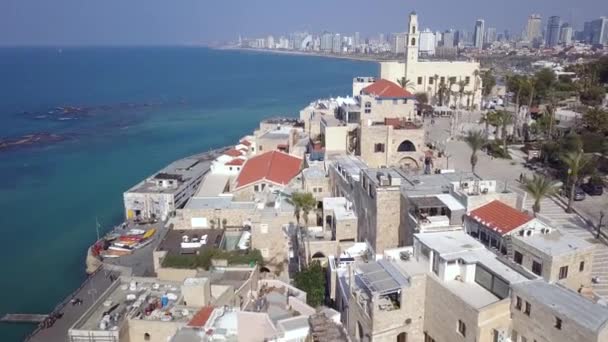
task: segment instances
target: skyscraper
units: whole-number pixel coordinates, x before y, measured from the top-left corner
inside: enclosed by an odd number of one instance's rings
[[[586,36],[588,37],[587,40],[590,44],[608,44],[608,18],[604,17],[599,17],[601,18],[585,23]]]
[[[454,38],[454,31],[452,30],[448,30],[444,32],[442,36],[442,44],[444,47],[448,47],[451,48],[455,46]]]
[[[354,35],[354,40],[353,44],[356,49],[359,46],[361,42],[360,41],[360,32],[355,32]]]
[[[537,14],[533,14],[529,16],[525,32],[526,34],[526,39],[534,45],[539,43],[542,39],[542,23],[541,16]]]
[[[571,45],[572,43],[573,29],[568,23],[564,23],[561,27],[560,32],[560,44],[567,46]]]
[[[492,27],[488,27],[485,38],[485,42],[488,44],[491,44],[495,42],[496,40],[496,28]]]
[[[391,34],[391,52],[395,53],[396,54],[401,54],[405,53],[406,37],[406,33],[393,33],[395,34]]]
[[[479,49],[483,49],[484,37],[485,23],[483,19],[478,19],[475,24],[474,33],[474,46]]]
[[[545,41],[547,46],[551,47],[555,46],[559,44],[560,33],[561,23],[561,18],[558,16],[551,16],[547,22],[546,37]]]
[[[337,33],[333,36],[332,47],[332,52],[335,53],[341,53],[342,51],[342,42],[341,35]]]
[[[327,52],[332,50],[333,42],[333,34],[328,32],[324,32],[321,36],[320,49]]]
[[[435,53],[435,35],[430,29],[426,29],[420,33],[419,53],[422,55],[434,55]],[[405,35],[404,38],[405,40]]]

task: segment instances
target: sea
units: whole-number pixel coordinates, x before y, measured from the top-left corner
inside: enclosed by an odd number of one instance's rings
[[[101,222],[102,233],[123,220],[122,192],[175,159],[231,144],[254,130],[262,118],[273,116],[297,116],[300,109],[317,98],[350,95],[353,77],[378,74],[377,63],[308,56],[286,55],[247,51],[209,49],[201,47],[52,47],[24,48],[0,48],[0,139],[14,142],[27,135],[42,137],[39,141],[0,149],[0,313],[47,313],[85,280],[84,263],[87,248],[96,238],[96,221]],[[35,328],[31,325],[0,324],[0,340],[4,342],[20,341]]]

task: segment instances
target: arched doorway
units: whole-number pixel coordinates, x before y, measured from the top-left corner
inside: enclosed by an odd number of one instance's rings
[[[312,255],[312,259],[325,258],[326,256],[321,252],[316,252],[316,253]]]
[[[397,335],[397,342],[407,342],[407,333],[403,332]]]
[[[409,140],[404,140],[398,147],[397,151],[400,152],[415,152],[416,150],[415,144],[413,143]]]
[[[270,269],[268,269],[268,268],[264,266],[265,267],[261,267],[260,270],[261,273],[270,273]]]
[[[419,165],[417,161],[414,159],[410,157],[403,157],[399,162],[399,164],[400,168],[406,171],[414,171],[419,169]]]

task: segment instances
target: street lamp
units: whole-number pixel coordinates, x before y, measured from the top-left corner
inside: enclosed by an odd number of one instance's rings
[[[605,214],[604,210],[601,210],[599,214],[600,214],[599,220],[598,224],[597,229],[596,239],[599,239],[601,234],[601,230],[603,218],[604,218]]]

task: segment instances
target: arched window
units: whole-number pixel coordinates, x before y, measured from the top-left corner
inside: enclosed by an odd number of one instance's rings
[[[416,39],[414,36],[411,40],[411,46],[415,46],[416,44]]]
[[[412,26],[412,34],[415,34],[416,30],[416,26]]]
[[[144,341],[150,341],[151,337],[152,336],[148,333],[145,333],[144,336]]]
[[[405,140],[399,145],[397,151],[400,152],[415,152],[416,150],[416,148],[414,144],[410,141],[409,140]]]

